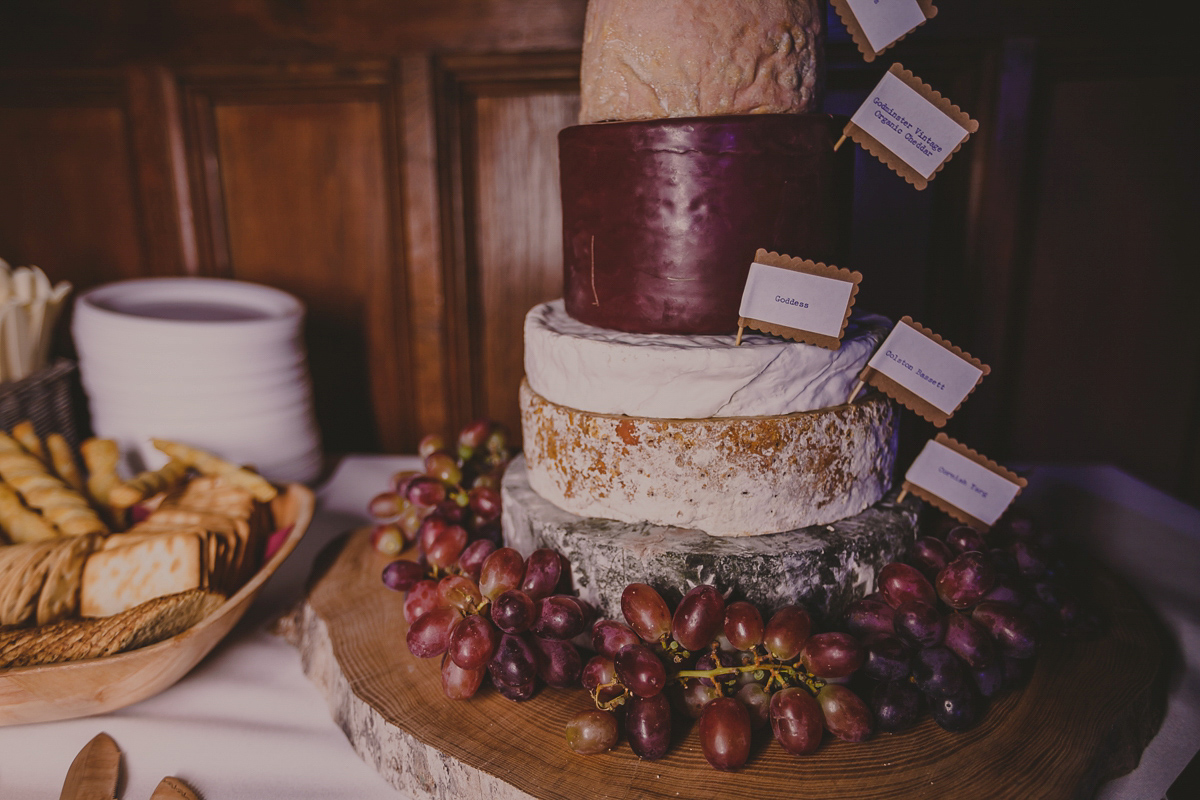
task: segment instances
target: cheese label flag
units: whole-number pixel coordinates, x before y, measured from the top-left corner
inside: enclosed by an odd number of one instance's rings
[[[940,432],[936,438],[928,442],[906,473],[903,488],[939,508],[961,522],[982,531],[989,529],[1006,510],[1027,483],[1025,479]]]
[[[938,13],[931,0],[830,0],[867,63],[879,55]]]
[[[860,380],[877,388],[937,426],[942,427],[990,370],[987,365],[906,316],[899,321],[860,374]]]
[[[767,333],[833,350],[838,349],[862,278],[860,273],[759,249],[751,266],[743,292],[739,313],[737,343],[740,344],[742,332],[747,327]]]
[[[918,189],[924,189],[935,175],[978,127],[978,123],[899,64],[893,64],[844,128],[843,138],[850,137]]]

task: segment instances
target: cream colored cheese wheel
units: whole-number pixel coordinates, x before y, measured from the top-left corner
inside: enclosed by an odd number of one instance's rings
[[[761,113],[801,113],[818,110],[822,47],[821,4],[813,0],[590,0],[586,14],[581,71],[581,124],[602,121]]]
[[[655,418],[696,418],[738,416],[772,416],[831,407],[845,402],[857,381],[858,375],[891,329],[891,322],[882,316],[853,312],[837,351],[746,331],[739,347],[733,335],[699,335],[637,334],[597,327],[576,320],[566,313],[562,299],[532,307],[526,317],[524,329],[526,378],[535,392],[557,404],[591,412]]]
[[[698,529],[715,536],[746,536],[780,532],[833,522],[858,513],[880,500],[890,486],[896,451],[897,409],[880,394],[871,394],[853,404],[781,416],[662,419],[599,414],[566,407],[546,400],[523,382],[520,391],[523,443],[531,488],[546,500],[575,515]]]

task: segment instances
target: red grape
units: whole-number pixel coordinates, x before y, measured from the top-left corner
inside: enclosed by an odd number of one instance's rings
[[[535,601],[554,593],[559,584],[563,574],[563,557],[556,551],[549,548],[541,548],[532,552],[525,562],[525,569],[520,586]]]
[[[416,562],[408,560],[396,560],[385,566],[382,575],[384,585],[396,591],[408,592],[420,581],[424,579],[424,570]]]
[[[524,592],[518,589],[512,589],[503,593],[492,602],[490,610],[492,621],[503,631],[508,634],[514,634],[523,632],[529,629],[537,619],[537,607],[534,601]]]
[[[368,512],[375,520],[393,520],[400,516],[403,510],[404,499],[396,493],[391,491],[387,491],[377,495],[370,500],[368,506]]]
[[[568,595],[554,595],[539,600],[536,621],[532,627],[533,633],[543,637],[562,640],[571,639],[583,632],[586,627],[588,611],[579,599]]]
[[[947,625],[945,617],[932,605],[919,601],[906,601],[895,610],[894,627],[895,633],[908,642],[923,647],[928,647],[940,644],[944,637]]]
[[[446,493],[445,485],[435,478],[423,475],[413,479],[408,488],[407,499],[415,505],[426,508],[432,508],[445,499]]]
[[[499,642],[501,634],[487,618],[477,614],[470,614],[464,618],[451,634],[448,646],[448,654],[460,668],[471,670],[485,668],[492,657]]]
[[[966,675],[961,661],[949,650],[941,645],[918,651],[913,657],[911,675],[918,689],[930,697],[948,697],[961,691],[965,685]]]
[[[942,540],[929,536],[919,538],[910,546],[909,557],[913,564],[930,578],[934,576],[950,562],[954,556],[949,547]]]
[[[580,683],[582,668],[582,659],[579,652],[571,642],[532,636],[530,642],[537,658],[538,675],[549,686],[563,689],[577,687]]]
[[[489,539],[477,539],[469,544],[459,556],[457,564],[460,570],[474,581],[478,582],[481,572],[483,561],[497,549],[497,545]]]
[[[618,725],[614,713],[593,709],[576,714],[568,720],[565,730],[567,743],[573,752],[583,755],[593,755],[607,751],[616,745],[618,738]]]
[[[852,635],[839,632],[827,632],[811,636],[804,644],[800,656],[805,668],[818,677],[825,679],[833,679],[847,677],[852,674],[863,664],[866,654],[859,642]]]
[[[645,645],[639,644],[625,647],[616,655],[614,662],[618,679],[635,695],[641,697],[650,697],[660,694],[666,685],[667,677],[665,668],[658,656]]]
[[[972,618],[986,630],[998,644],[1003,654],[1015,658],[1030,658],[1035,654],[1037,645],[1036,636],[1036,629],[1032,621],[1019,610],[1006,604],[986,600],[976,605],[972,612]]]
[[[882,681],[900,680],[908,677],[910,670],[911,649],[898,637],[890,635],[877,635],[865,644],[866,656],[862,666],[862,672],[869,677]]]
[[[885,634],[893,632],[895,610],[885,601],[879,598],[865,597],[850,604],[846,611],[846,626],[850,632],[858,636],[881,633]]]
[[[406,543],[405,535],[398,525],[394,523],[375,525],[371,531],[370,538],[372,546],[379,553],[389,556],[395,556],[404,550]]]
[[[689,651],[698,651],[711,644],[724,625],[725,605],[722,595],[711,585],[701,584],[689,591],[677,606],[672,622],[672,635],[679,644]]]
[[[830,683],[819,689],[817,700],[823,714],[826,728],[837,738],[850,742],[861,742],[870,736],[873,722],[870,710],[862,700],[848,688],[842,685]]]
[[[994,642],[982,626],[964,614],[950,614],[947,620],[947,629],[943,644],[970,667],[977,669],[985,668],[996,659],[996,648]]]
[[[633,630],[624,624],[614,620],[598,620],[592,627],[592,646],[599,653],[611,659],[624,647],[633,644],[641,644],[641,639]]]
[[[480,686],[487,671],[486,666],[469,669],[462,668],[446,655],[441,662],[441,682],[444,695],[449,699],[458,700],[468,699],[475,695]]]
[[[456,485],[462,481],[462,472],[454,456],[447,452],[439,451],[426,456],[424,465],[426,474],[447,484]]]
[[[929,701],[930,713],[936,723],[944,729],[953,732],[962,732],[972,727],[982,718],[983,704],[975,693],[966,687],[963,691],[950,696]]]
[[[441,605],[454,608],[465,614],[474,612],[482,602],[482,597],[475,583],[465,576],[457,575],[448,575],[439,581],[438,588],[439,601]]]
[[[626,735],[633,753],[646,760],[654,760],[663,757],[669,748],[671,737],[671,710],[669,702],[663,693],[650,697],[632,696],[628,702],[625,721]]]
[[[422,459],[426,458],[433,453],[437,451],[445,450],[446,444],[444,437],[433,433],[424,436],[420,441],[418,445],[418,453]]]
[[[980,601],[992,588],[996,580],[996,573],[991,563],[983,553],[972,551],[959,555],[938,574],[936,582],[938,594],[945,603],[955,609],[965,609]]]
[[[463,428],[460,432],[458,438],[458,444],[473,449],[477,449],[483,445],[491,431],[492,427],[491,421],[487,419],[476,419]]]
[[[746,709],[749,714],[752,728],[756,730],[763,728],[769,723],[770,717],[769,705],[772,696],[761,684],[752,682],[744,684],[737,692],[735,697]]]
[[[448,647],[452,632],[462,618],[461,613],[455,609],[440,606],[424,614],[411,625],[406,636],[406,643],[411,654],[419,658],[429,658],[443,654]]]
[[[730,644],[735,648],[741,650],[748,650],[763,643],[764,629],[764,622],[762,616],[757,607],[745,601],[737,601],[726,606],[723,631]]]
[[[504,547],[495,551],[484,560],[480,571],[479,586],[484,596],[493,602],[502,593],[519,587],[525,568],[524,558],[515,549]]]
[[[712,701],[705,708],[700,717],[698,726],[700,743],[704,757],[715,768],[722,770],[735,770],[744,765],[749,756],[752,732],[750,717],[745,707],[736,698],[724,697]]]
[[[503,634],[489,665],[489,670],[494,682],[518,689],[534,682],[537,676],[536,654],[524,637],[517,635]]]
[[[823,717],[819,704],[804,688],[790,687],[777,691],[772,695],[769,707],[771,724],[775,738],[786,752],[797,755],[813,753],[820,745],[823,734]]]
[[[632,583],[625,587],[622,594],[621,603],[622,613],[632,629],[646,642],[653,643],[661,640],[670,634],[672,623],[671,614],[666,603],[658,592],[653,587],[643,583]]]
[[[684,682],[677,699],[682,706],[681,711],[693,719],[698,719],[708,703],[723,696],[722,690],[712,683],[693,678],[684,679]]]
[[[771,655],[781,660],[790,661],[798,656],[811,631],[812,623],[807,611],[801,607],[792,605],[780,608],[772,615],[765,628],[764,635],[764,644]]]
[[[456,563],[467,544],[468,534],[464,528],[458,525],[450,525],[440,534],[436,537],[430,547],[426,549],[425,553],[430,564],[441,569],[447,569]]]
[[[923,706],[921,692],[909,680],[898,680],[877,684],[871,698],[871,707],[880,731],[895,732],[911,727],[919,720]]]
[[[894,608],[909,600],[917,600],[933,605],[937,598],[936,592],[926,577],[914,567],[898,562],[886,564],[879,574],[880,591],[885,601]]]
[[[440,605],[440,601],[438,597],[438,582],[431,579],[421,579],[409,590],[404,602],[403,612],[406,623],[412,625],[417,619]]]
[[[437,538],[450,527],[452,523],[440,514],[434,513],[424,518],[417,532],[419,544],[422,551],[427,553]]]
[[[595,692],[598,686],[609,686],[609,688],[601,690],[597,698],[601,702],[607,702],[623,693],[620,688],[612,685],[616,680],[615,665],[611,658],[603,655],[595,655],[583,667],[580,678],[582,686],[590,692]]]
[[[501,512],[501,493],[494,488],[483,486],[476,486],[469,491],[469,507],[485,521],[489,521],[498,518]]]
[[[961,525],[952,529],[947,533],[945,541],[950,550],[956,554],[971,551],[982,551],[986,549],[986,545],[981,534],[972,527],[965,525]]]

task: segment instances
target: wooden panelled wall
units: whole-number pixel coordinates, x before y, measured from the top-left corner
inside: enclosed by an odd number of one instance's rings
[[[34,8],[0,8],[0,257],[38,265],[81,288],[120,278],[177,274],[216,275],[268,283],[298,294],[309,308],[308,341],[323,434],[329,450],[409,451],[423,431],[447,431],[477,415],[516,424],[516,386],[522,372],[521,320],[529,306],[560,294],[561,251],[555,136],[576,117],[584,0],[443,0],[439,2],[230,0],[164,2],[48,0]],[[835,30],[830,37],[827,104],[833,112],[850,113],[894,57],[980,119],[983,128],[926,192],[917,192],[860,152],[856,168],[853,264],[866,275],[860,304],[893,316],[912,314],[983,358],[995,369],[950,430],[997,459],[1110,461],[1191,502],[1200,502],[1200,327],[1193,322],[1200,292],[1186,239],[1196,218],[1197,70],[1173,48],[1082,10],[1084,4],[944,0],[937,19],[871,66]],[[906,431],[912,447],[933,432],[914,421]]]

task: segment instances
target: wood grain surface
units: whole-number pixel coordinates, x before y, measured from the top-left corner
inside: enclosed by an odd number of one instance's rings
[[[286,633],[300,649],[306,672],[325,693],[333,715],[359,753],[396,787],[422,797],[476,796],[573,800],[596,797],[683,798],[1071,798],[1091,796],[1102,781],[1131,770],[1162,719],[1164,652],[1156,619],[1126,587],[1105,574],[1097,574],[1096,593],[1112,622],[1108,635],[1090,643],[1050,643],[1040,656],[1030,685],[995,702],[978,728],[960,735],[941,730],[928,717],[908,733],[877,735],[862,745],[827,740],[815,755],[795,758],[765,739],[756,746],[748,764],[736,773],[717,772],[705,763],[691,724],[679,731],[669,756],[654,762],[640,761],[623,741],[611,753],[590,757],[575,756],[566,746],[562,729],[570,716],[591,706],[585,691],[542,690],[533,700],[518,705],[487,688],[470,701],[450,701],[441,695],[438,662],[414,659],[404,646],[403,595],[384,588],[378,576],[388,559],[372,551],[366,531],[359,531],[334,543],[318,561],[306,602],[289,618]]]

